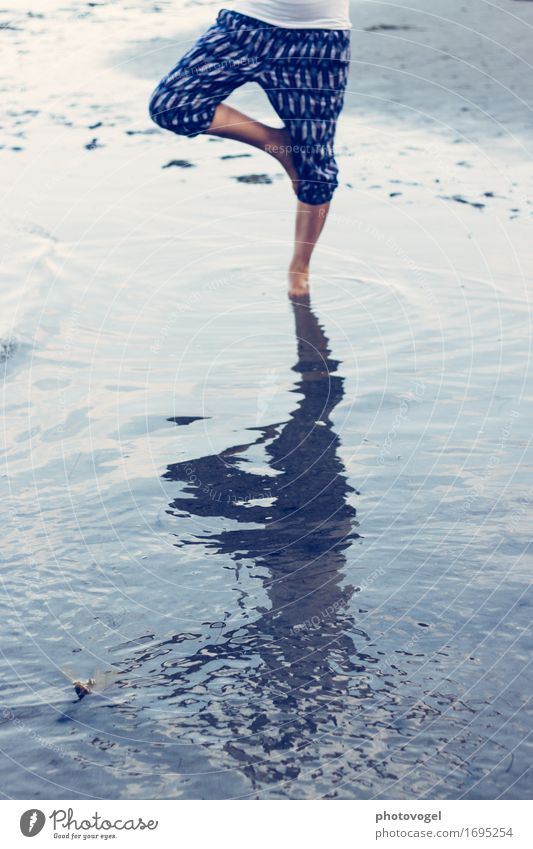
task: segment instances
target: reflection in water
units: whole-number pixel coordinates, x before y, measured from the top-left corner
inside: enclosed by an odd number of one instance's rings
[[[464,642],[461,613],[423,622],[412,616],[409,587],[399,594],[399,583],[409,583],[412,545],[407,566],[397,574],[389,550],[398,539],[362,549],[366,566],[359,597],[348,580],[359,567],[353,488],[348,484],[331,418],[345,391],[325,337],[307,302],[293,303],[298,345],[293,411],[286,421],[251,429],[250,439],[217,454],[168,466],[165,476],[174,498],[168,509],[174,549],[168,547],[149,573],[154,579],[153,592],[137,569],[131,577],[148,612],[148,627],[134,623],[115,645],[116,626],[102,639],[113,667],[113,687],[71,704],[51,723],[50,704],[33,704],[4,714],[0,732],[8,730],[9,768],[22,756],[34,768],[36,746],[28,728],[37,729],[44,743],[38,767],[44,779],[35,785],[42,797],[119,798],[322,798],[494,798],[507,786],[511,795],[524,791],[524,760],[515,756],[516,741],[510,721],[515,701],[492,703],[481,676],[482,662],[470,652],[474,636],[484,642],[484,617]],[[157,569],[171,572],[183,586],[177,603],[173,594],[163,597]],[[12,792],[26,799],[27,770]],[[258,408],[264,411],[271,385],[259,392]],[[194,425],[193,415],[172,418],[177,426]],[[436,559],[426,574],[432,582],[443,559]],[[177,630],[184,618],[195,623],[190,632]],[[451,589],[445,584],[444,602],[451,611]],[[115,591],[109,607],[114,616],[119,595]],[[420,568],[413,575],[418,587],[424,577]],[[458,583],[463,593],[464,575],[458,573]],[[372,640],[358,626],[371,629]]]
[[[292,301],[299,355],[294,369],[299,375],[294,391],[300,398],[288,421],[251,429],[259,433],[254,440],[199,459],[170,465],[164,478],[185,483],[182,493],[170,505],[172,514],[232,519],[232,529],[217,530],[191,541],[247,565],[259,578],[270,602],[269,609],[256,609],[256,619],[224,633],[223,639],[167,666],[167,697],[184,704],[198,697],[194,719],[197,732],[208,729],[249,778],[265,781],[295,780],[304,766],[319,766],[312,744],[316,735],[331,735],[331,741],[321,738],[321,758],[342,754],[334,744],[335,730],[352,677],[363,671],[366,656],[354,646],[352,635],[357,632],[362,643],[368,638],[356,628],[347,608],[354,589],[343,584],[344,553],[356,534],[355,509],[347,501],[351,492],[338,451],[340,441],[332,426],[331,412],[343,397],[343,379],[336,374],[339,363],[330,357],[328,342],[307,300]],[[255,446],[262,446],[269,468],[266,473],[248,471],[246,453]]]

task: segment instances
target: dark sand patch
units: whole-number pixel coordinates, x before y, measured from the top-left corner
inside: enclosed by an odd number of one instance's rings
[[[153,128],[149,128],[142,130],[126,130],[125,133],[130,136],[139,135],[152,135],[157,134],[161,131],[155,127]]]
[[[470,201],[460,195],[455,195],[451,196],[440,196],[441,199],[447,200],[451,200],[462,204],[469,205],[475,208],[480,210],[485,208],[485,204],[480,202]]]
[[[377,24],[369,27],[364,27],[365,31],[369,32],[402,31],[414,30],[419,28],[409,25],[403,25],[381,24]]]
[[[177,167],[186,169],[189,168],[196,167],[193,163],[187,160],[180,159],[176,159],[170,161],[161,167],[164,169],[167,169],[173,167]]]
[[[175,424],[179,426],[186,426],[196,421],[203,420],[210,417],[196,416],[180,416],[176,417],[167,418],[166,420]]]
[[[88,150],[93,150],[95,149],[104,147],[104,145],[99,142],[97,138],[93,138],[89,143],[84,146]]]
[[[244,158],[250,158],[252,155],[249,153],[242,153],[238,154],[229,154],[223,155],[219,158],[222,160],[228,160]]]
[[[273,182],[271,177],[266,174],[251,174],[247,175],[240,175],[233,178],[241,183],[252,184],[270,184]]]
[[[7,338],[5,339],[0,339],[0,362],[3,362],[13,357],[16,351],[18,346],[16,340],[12,338]]]

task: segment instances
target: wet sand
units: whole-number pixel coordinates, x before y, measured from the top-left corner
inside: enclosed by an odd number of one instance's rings
[[[291,248],[293,203],[287,179],[272,159],[228,141],[174,139],[149,123],[147,97],[159,78],[213,17],[217,6],[187,5],[187,26],[174,3],[50,3],[32,9],[8,2],[0,15],[0,34],[7,58],[0,79],[7,106],[0,139],[3,194],[0,314],[3,426],[2,466],[3,562],[0,750],[3,793],[17,798],[531,798],[528,702],[531,606],[531,421],[530,304],[532,257],[531,67],[525,62],[533,23],[533,4],[507,0],[487,14],[485,3],[353,3],[352,71],[338,138],[340,188],[314,264],[311,304],[287,301],[285,271]],[[106,684],[79,701],[63,670],[84,681],[107,671]],[[252,86],[231,101],[265,119],[272,115]]]

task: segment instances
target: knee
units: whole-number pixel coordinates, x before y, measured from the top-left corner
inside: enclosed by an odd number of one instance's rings
[[[315,205],[322,204],[330,201],[338,185],[338,168],[333,153],[332,146],[329,144],[313,145],[310,151],[306,149],[298,164],[300,179],[298,190],[298,199],[305,203]]]
[[[170,123],[175,116],[175,112],[171,114],[172,104],[170,100],[170,93],[162,82],[152,94],[149,103],[148,109],[151,120],[164,129],[171,129]]]
[[[330,160],[327,167],[318,167],[316,165],[300,170],[301,177],[298,187],[298,199],[307,204],[316,205],[326,203],[331,200],[338,185],[337,172],[336,164]]]
[[[186,99],[177,87],[171,88],[162,83],[155,90],[150,98],[148,110],[151,119],[162,128],[181,135],[190,135],[190,128],[191,110]]]
[[[298,200],[309,205],[319,205],[329,202],[332,198],[338,183],[336,179],[330,179],[318,178],[313,180],[309,179],[299,181],[298,190]]]
[[[159,110],[159,106],[162,99],[161,97],[162,93],[159,86],[158,86],[152,94],[148,103],[148,113],[150,117],[154,123],[160,125],[161,117],[161,113]]]
[[[160,126],[162,126],[163,120],[163,108],[161,108],[163,103],[163,92],[161,86],[158,86],[152,94],[149,101],[148,110],[151,120]]]

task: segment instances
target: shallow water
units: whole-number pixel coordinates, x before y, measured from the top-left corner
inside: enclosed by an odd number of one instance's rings
[[[531,532],[530,181],[521,124],[504,99],[507,131],[486,146],[478,144],[493,120],[443,128],[443,112],[453,117],[456,95],[452,90],[430,129],[410,112],[395,124],[371,116],[355,83],[338,137],[343,181],[316,263],[311,305],[286,301],[283,278],[293,230],[286,183],[272,162],[224,141],[179,142],[151,129],[145,111],[147,97],[169,55],[160,12],[143,4],[75,8],[49,3],[40,18],[12,14],[13,57],[20,59],[29,45],[43,57],[73,49],[14,92],[9,74],[1,82],[18,104],[6,125],[5,168],[8,201],[1,219],[4,238],[2,303],[4,447],[1,474],[4,549],[0,729],[2,792],[12,798],[530,798],[529,697]],[[97,691],[78,702],[67,677],[87,678],[99,670]],[[239,94],[243,103],[256,103],[253,90]],[[376,72],[376,97],[384,82]]]

